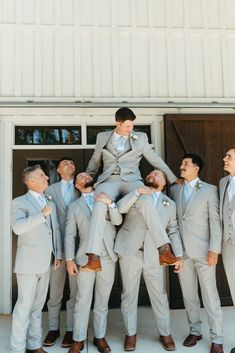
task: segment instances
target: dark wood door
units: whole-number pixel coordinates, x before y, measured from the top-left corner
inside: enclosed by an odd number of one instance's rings
[[[207,182],[218,186],[219,180],[225,175],[223,171],[223,158],[227,148],[235,142],[235,115],[183,115],[165,115],[165,149],[166,161],[176,175],[179,176],[179,167],[182,156],[186,153],[193,152],[199,154],[202,158],[204,162],[204,167],[200,177]],[[225,274],[221,257],[217,268],[217,283],[222,305],[232,305],[231,297],[227,281]],[[172,308],[183,308],[182,296],[177,276],[170,269],[170,304]]]
[[[17,150],[13,151],[13,198],[23,194],[28,190],[21,181],[21,174],[24,168],[30,165],[39,164],[41,165],[45,172],[49,177],[49,184],[59,181],[56,171],[56,162],[64,156],[68,156],[74,160],[76,165],[76,171],[79,172],[85,170],[93,151],[92,149],[78,149],[76,150],[72,149],[60,150],[56,149],[50,150],[25,150]],[[117,263],[115,279],[109,303],[110,307],[119,307],[121,300],[121,291],[122,287],[120,271]],[[143,279],[141,282],[139,296],[139,305],[150,305],[150,303],[146,288]],[[140,167],[144,178],[152,168],[145,159],[142,159]],[[15,275],[13,275],[13,291],[12,289],[13,297],[13,305],[15,304],[17,297],[17,285]],[[16,243],[17,239],[15,235],[13,237],[13,263],[14,263],[16,251]],[[64,303],[69,296],[69,287],[67,281],[64,292]]]

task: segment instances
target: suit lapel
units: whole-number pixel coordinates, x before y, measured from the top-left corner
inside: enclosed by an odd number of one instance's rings
[[[40,211],[41,213],[42,209],[39,203],[32,195],[29,191],[26,195],[26,197],[32,204],[39,213]],[[46,223],[49,227],[50,229],[51,227],[51,225],[49,224],[51,220],[51,217],[49,216],[47,217],[50,217],[50,221],[48,223],[48,219],[46,217]]]
[[[30,202],[34,207],[36,210],[40,212],[41,211],[41,207],[39,203],[32,194],[28,191],[28,193],[26,195],[27,200],[30,201]]]
[[[66,205],[63,198],[61,190],[61,183],[59,183],[61,182],[57,183],[53,185],[55,192],[55,193],[62,208],[66,211]]]
[[[91,217],[92,213],[85,200],[84,196],[82,195],[79,200],[80,205],[85,215],[89,218]]]
[[[182,201],[184,186],[183,188],[183,184],[181,184],[177,187],[179,187],[179,192],[177,192],[177,198],[176,202],[178,206],[177,206],[179,209],[180,214],[184,214],[185,210],[183,208],[183,199]]]
[[[203,190],[200,189],[203,189],[203,185],[200,179],[197,181],[201,184],[201,188],[197,188],[196,185],[193,189],[193,191],[190,198],[189,199],[188,203],[184,212],[185,215],[189,209],[191,205],[191,203],[192,205],[194,201],[197,196],[201,194],[199,193]]]

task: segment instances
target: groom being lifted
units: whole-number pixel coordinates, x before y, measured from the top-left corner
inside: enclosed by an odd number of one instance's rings
[[[132,110],[126,107],[117,110],[115,114],[116,126],[115,130],[111,131],[102,132],[97,135],[97,138],[95,150],[89,162],[86,172],[94,178],[102,164],[102,171],[98,178],[96,185],[95,194],[97,195],[103,192],[107,193],[114,202],[131,191],[143,186],[142,178],[140,173],[139,166],[140,161],[143,157],[155,168],[162,170],[167,176],[170,183],[178,181],[176,177],[160,157],[153,150],[151,146],[148,142],[148,138],[146,134],[142,132],[133,132],[134,122],[136,117]],[[105,224],[105,217],[107,209],[106,205],[99,201],[95,203],[91,220],[89,235],[87,241],[87,247],[88,263],[80,269],[82,271],[100,271],[101,267],[99,258],[103,241]],[[177,260],[173,255],[168,244],[170,242],[163,227],[159,224],[154,234],[151,234],[155,244],[163,244],[158,248],[160,255],[160,262],[168,265],[173,265]]]

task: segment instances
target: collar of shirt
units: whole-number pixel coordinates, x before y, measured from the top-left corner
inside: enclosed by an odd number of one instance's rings
[[[234,183],[235,185],[235,176],[231,176],[230,174],[229,178],[229,182],[232,183]]]
[[[44,194],[40,194],[34,191],[30,190],[29,191],[33,197],[34,197],[37,201],[40,196],[44,196]]]
[[[85,198],[89,195],[93,196],[94,198],[94,191],[93,191],[89,193],[82,193],[83,197]]]
[[[193,189],[196,185],[198,181],[199,183],[199,178],[197,177],[198,178],[191,180],[193,181],[187,182],[189,181],[185,181],[185,185],[190,185]]]
[[[127,140],[129,136],[124,135],[120,135],[116,133],[118,132],[114,131],[113,136],[113,140],[115,141],[119,140],[120,137],[123,137]]]
[[[162,191],[157,191],[153,193],[157,194],[156,195],[158,199],[159,199],[161,192]]]

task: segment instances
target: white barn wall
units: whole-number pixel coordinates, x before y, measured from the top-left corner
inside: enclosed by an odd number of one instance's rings
[[[221,101],[235,97],[235,1],[230,0],[22,0],[0,0],[0,100],[46,100],[51,99],[82,100],[105,99],[112,102],[133,99],[171,101],[178,98],[183,102],[189,102],[193,99],[202,102],[209,99]]]

